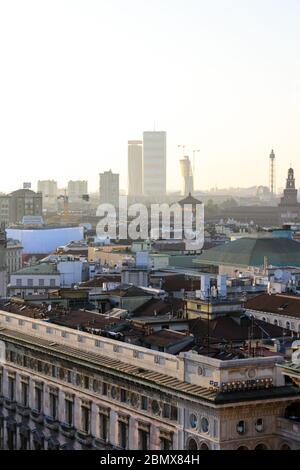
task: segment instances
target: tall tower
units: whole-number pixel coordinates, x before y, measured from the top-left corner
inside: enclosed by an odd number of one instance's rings
[[[270,168],[269,177],[270,179],[269,184],[271,196],[272,200],[274,198],[276,191],[275,171],[275,155],[274,150],[272,150],[269,159],[270,157]]]
[[[100,174],[100,186],[99,190],[100,194],[100,204],[112,204],[115,208],[119,208],[119,174],[115,174],[110,170]]]
[[[5,224],[1,224],[0,231],[0,298],[5,298],[7,295],[7,264],[6,260],[7,254],[7,240],[5,228]]]
[[[294,206],[294,207],[298,206],[297,195],[298,197],[298,192],[296,188],[296,186],[293,168],[289,168],[288,172],[288,176],[286,182],[286,188],[285,188],[283,197],[281,199],[280,206]]]
[[[143,142],[139,140],[132,140],[128,142],[128,195],[131,196],[141,195],[143,191]]]
[[[143,191],[145,196],[150,195],[154,196],[166,194],[166,132],[151,131],[153,132],[143,132]]]
[[[180,161],[181,172],[183,179],[183,195],[186,196],[193,193],[194,188],[193,187],[193,171],[189,156],[184,156]]]

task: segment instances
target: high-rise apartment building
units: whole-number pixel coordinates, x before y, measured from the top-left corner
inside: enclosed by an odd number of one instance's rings
[[[110,170],[100,174],[100,203],[103,204],[108,203],[106,204],[111,204],[116,207],[120,206],[119,205],[119,174],[115,174]]]
[[[57,199],[58,195],[57,182],[53,180],[39,180],[38,183],[38,192],[41,192],[43,196],[43,204],[46,209],[57,211]]]
[[[128,143],[128,196],[134,196],[141,195],[143,191],[143,142],[139,140],[129,140]]]
[[[11,224],[17,223],[21,223],[24,216],[42,216],[43,202],[43,198],[42,193],[38,192],[36,193],[29,189],[21,189],[11,193],[9,196],[9,219]]]
[[[76,181],[69,181],[68,184],[68,195],[69,201],[70,203],[75,202],[80,202],[83,200],[82,195],[87,195],[88,191],[88,182],[83,180],[80,180]]]
[[[166,195],[166,132],[151,131],[153,132],[143,132],[143,191],[145,195]]]

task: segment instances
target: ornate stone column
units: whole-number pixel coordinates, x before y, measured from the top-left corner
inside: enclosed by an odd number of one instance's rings
[[[160,450],[160,433],[159,429],[156,425],[152,424],[151,423],[150,430],[150,450]]]
[[[111,409],[110,411],[109,426],[109,440],[112,445],[117,446],[118,446],[118,419],[117,412]]]
[[[132,450],[137,450],[138,448],[138,424],[137,420],[133,417],[130,417],[129,420],[129,449]]]

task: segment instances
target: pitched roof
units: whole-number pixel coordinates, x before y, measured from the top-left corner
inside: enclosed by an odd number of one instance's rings
[[[146,302],[142,305],[136,308],[132,313],[134,317],[146,317],[158,315],[158,316],[167,314],[171,312],[176,313],[182,306],[183,302],[178,299],[174,299],[170,302],[164,301],[165,300],[151,298]]]
[[[162,329],[162,330],[155,332],[152,334],[147,336],[143,339],[143,343],[150,345],[154,345],[160,347],[165,347],[170,346],[187,338],[188,336],[181,332],[175,331],[174,330]],[[192,335],[190,338],[193,339]]]
[[[152,297],[152,295],[144,290],[138,287],[131,285],[127,285],[123,284],[118,287],[118,288],[108,291],[107,292],[111,295],[116,295],[122,297]]]
[[[265,293],[248,300],[246,304],[246,308],[248,309],[266,312],[274,313],[278,315],[292,316],[295,317],[300,318],[300,298],[299,296],[283,294],[276,294],[270,295]]]
[[[111,283],[109,282],[116,283],[121,282],[121,275],[117,274],[115,275],[101,275],[87,281],[80,283],[80,287],[85,287],[89,288],[96,287],[103,287],[103,283]]]
[[[245,237],[235,241],[226,243],[220,246],[208,250],[201,255],[195,263],[215,265],[225,265],[246,267],[251,266],[256,267],[263,266],[266,258],[268,265],[279,266],[300,266],[300,243],[287,238],[264,237],[258,238]]]
[[[209,326],[209,332],[212,342],[215,340],[216,342],[225,341],[245,341],[249,339],[249,325],[245,324],[240,324],[231,317],[220,317],[210,321]],[[268,337],[268,335],[273,338],[282,337],[282,328],[275,325],[272,325],[259,320],[256,320],[252,330],[253,339],[259,339]],[[200,339],[207,338],[208,327],[207,320],[199,319],[191,321],[190,326],[191,324],[190,330],[194,335],[196,339]]]
[[[57,270],[56,264],[46,263],[41,263],[35,265],[23,268],[14,273],[14,275],[58,275],[59,273]]]
[[[181,200],[178,201],[178,204],[182,206],[186,205],[184,204],[189,204],[194,205],[201,204],[201,201],[195,198],[189,192],[188,196],[187,196]]]

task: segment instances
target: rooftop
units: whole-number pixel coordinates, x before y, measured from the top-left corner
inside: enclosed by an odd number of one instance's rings
[[[115,289],[111,290],[108,291],[109,294],[114,296],[127,297],[152,297],[152,295],[140,288],[132,285],[122,284],[120,286]]]
[[[62,357],[72,361],[76,358],[76,363],[91,368],[104,370],[111,374],[117,374],[137,383],[143,383],[159,390],[170,390],[178,394],[182,394],[211,403],[219,404],[248,401],[254,401],[258,399],[289,397],[299,397],[300,391],[298,387],[282,385],[277,385],[269,387],[255,388],[240,391],[234,390],[227,392],[202,385],[198,385],[148,367],[139,365],[139,360],[135,358],[136,364],[128,363],[122,355],[119,359],[110,355],[97,352],[93,349],[87,350],[86,343],[83,348],[77,343],[64,338],[63,342],[56,336],[55,343],[50,335],[40,333],[36,334],[29,333],[28,327],[9,328],[1,321],[0,338],[29,347],[34,347],[35,350],[44,352],[50,351],[58,357]],[[257,358],[232,361],[236,368],[240,366],[243,360],[248,367],[255,363],[263,367],[267,366],[272,367],[276,358]],[[223,364],[213,359],[206,359],[202,356],[195,355],[194,361],[207,361],[215,367],[223,368],[232,367],[226,360]],[[168,354],[160,353],[167,360],[177,361],[177,363],[189,361],[190,357],[184,355],[180,358],[174,358]],[[93,335],[86,335],[86,339],[94,341]],[[157,352],[148,352],[149,356],[154,357]],[[46,324],[39,327],[46,329]],[[109,340],[104,339],[107,343],[109,347]]]
[[[59,273],[57,270],[56,264],[46,263],[41,263],[35,265],[23,268],[14,273],[14,275],[58,275]]]
[[[225,317],[218,317],[214,320],[210,320],[208,325],[206,319],[202,319],[190,320],[190,330],[198,341],[207,338],[208,330],[209,325],[209,332],[211,343],[238,341],[249,341],[249,336],[251,323],[250,319],[240,323],[238,316],[237,318],[227,316]],[[260,320],[256,320],[251,329],[252,340],[259,340],[263,338],[281,338],[283,334],[283,329],[278,326],[269,324]]]
[[[287,238],[264,237],[258,238],[245,237],[205,251],[195,262],[198,263],[212,265],[224,265],[246,267],[259,267],[264,265],[267,259],[267,264],[278,267],[287,265],[294,266],[300,266],[300,243]]]
[[[253,298],[248,300],[246,304],[247,309],[273,313],[277,315],[282,315],[295,317],[300,319],[300,296],[291,295],[285,294],[272,294],[272,295],[264,293]]]

